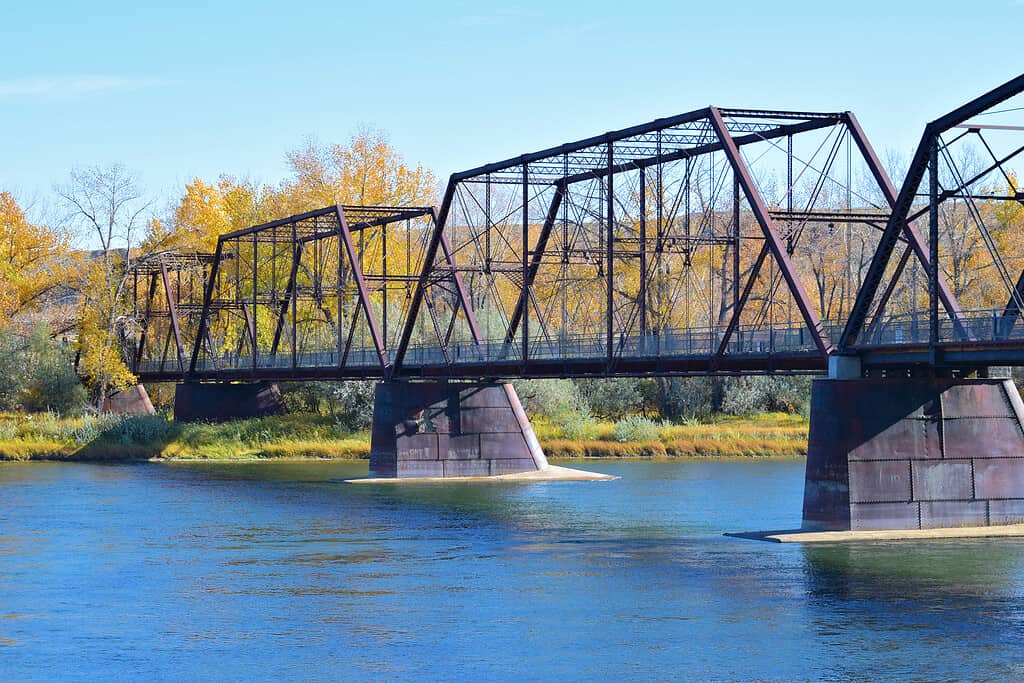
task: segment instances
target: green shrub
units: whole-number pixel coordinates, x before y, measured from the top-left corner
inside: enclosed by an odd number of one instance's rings
[[[48,327],[41,325],[34,328],[28,339],[18,394],[21,407],[30,412],[53,411],[63,414],[70,414],[80,412],[86,400],[86,392],[75,371],[71,349],[51,339]]]
[[[653,441],[658,439],[659,426],[650,419],[640,416],[632,416],[616,422],[613,433],[614,440],[618,442],[634,442]]]
[[[591,415],[580,413],[570,413],[559,418],[562,429],[562,434],[565,439],[577,440],[594,439],[597,433],[597,423]]]
[[[581,396],[592,413],[605,419],[619,419],[647,408],[645,397],[652,393],[647,386],[652,383],[650,379],[630,378],[595,378],[575,380]]]
[[[555,418],[576,413],[584,413],[589,414],[589,408],[577,387],[571,380],[551,379],[524,380],[515,384],[517,393],[526,412],[531,416]]]
[[[725,387],[722,408],[723,412],[733,415],[750,415],[763,412],[775,412],[796,413],[806,415],[809,411],[809,400],[810,384],[808,378],[796,377],[743,377],[729,379]]]

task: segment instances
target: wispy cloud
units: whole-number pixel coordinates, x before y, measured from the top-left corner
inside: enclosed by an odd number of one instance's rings
[[[156,79],[127,78],[111,76],[64,76],[60,77],[44,77],[0,80],[0,97],[10,98],[17,97],[47,97],[89,94],[147,87],[158,85],[162,82]]]

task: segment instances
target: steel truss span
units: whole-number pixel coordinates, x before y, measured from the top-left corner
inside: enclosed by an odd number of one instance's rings
[[[709,107],[452,174],[440,207],[328,207],[220,236],[216,253],[138,270],[134,307],[144,336],[135,346],[134,368],[142,379],[382,379],[806,373],[824,372],[829,353],[856,353],[889,364],[935,363],[945,343],[959,365],[985,364],[1023,333],[1014,324],[1024,300],[1024,262],[1000,261],[1010,292],[995,321],[987,299],[971,298],[965,308],[962,281],[950,275],[940,233],[926,225],[941,202],[988,202],[999,195],[981,181],[996,171],[1011,179],[1008,153],[988,143],[991,136],[1012,134],[1011,127],[963,123],[1022,91],[1022,76],[930,125],[902,190],[898,193],[852,112],[791,112]],[[996,163],[981,180],[963,170],[955,184],[940,172],[938,190],[924,197],[917,189],[940,136],[966,124],[936,154],[969,136],[984,140]],[[927,296],[915,298],[892,280],[919,273]]]

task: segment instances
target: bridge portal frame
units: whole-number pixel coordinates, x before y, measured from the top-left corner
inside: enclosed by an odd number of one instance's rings
[[[792,136],[836,125],[844,125],[890,209],[898,201],[895,188],[852,112],[786,112],[771,110],[724,109],[713,106],[452,174],[445,192],[403,333],[394,357],[391,379],[432,373],[432,369],[406,369],[406,355],[440,247],[452,258],[449,230],[456,195],[464,184],[486,182],[489,198],[491,181],[519,183],[522,188],[521,264],[504,264],[521,281],[520,293],[503,338],[511,346],[518,335],[519,361],[496,366],[485,363],[445,372],[492,377],[525,376],[568,376],[575,371],[607,376],[657,374],[727,374],[751,367],[727,352],[758,274],[769,257],[775,262],[813,340],[816,358],[804,353],[771,355],[765,367],[786,372],[815,372],[823,370],[834,347],[791,259],[792,237],[779,231],[777,221],[821,222],[838,219],[880,226],[889,221],[888,211],[881,217],[794,210],[792,203]],[[742,194],[755,216],[765,243],[742,287],[737,245],[734,249],[732,310],[715,352],[681,363],[636,361],[617,354],[612,278],[616,259],[614,180],[619,173],[639,171],[642,185],[646,169],[719,152],[724,153],[733,174],[733,210],[736,224],[735,243],[739,244],[739,206]],[[540,368],[548,362],[531,360],[531,308],[537,308],[532,288],[545,257],[551,258],[550,239],[570,185],[595,178],[607,184],[603,249],[607,283],[604,316],[606,354],[603,364],[564,358],[561,375]],[[790,201],[786,209],[769,208],[741,151],[745,145],[788,137]],[[530,243],[530,191],[543,186],[554,188],[535,242]],[[905,261],[912,253],[926,270],[931,269],[929,251],[916,231],[907,223],[895,235],[895,241],[908,244]],[[946,281],[938,279],[939,298],[955,320],[961,311]],[[640,336],[647,334],[645,276],[641,276],[638,306]],[[641,191],[640,268],[645,275],[644,201],[647,191]],[[484,232],[490,235],[490,220]]]
[[[982,123],[966,123],[971,119],[1024,92],[1024,78],[1022,74],[936,119],[926,125],[901,189],[892,201],[893,208],[837,346],[837,352],[844,355],[860,354],[866,364],[956,368],[966,369],[1020,362],[1021,353],[1012,348],[1020,342],[1007,339],[1024,307],[1024,271],[1011,287],[994,339],[978,340],[964,320],[962,311],[947,304],[948,286],[941,272],[939,241],[939,206],[948,199],[961,199],[971,203],[977,200],[1024,201],[1024,193],[978,196],[971,193],[970,186],[996,169],[1009,178],[1004,165],[1024,152],[1023,144],[1007,155],[998,158],[983,140],[985,129],[1024,130],[1009,126],[987,126]],[[905,250],[891,272],[887,272],[901,235],[914,231],[913,222],[927,216],[929,223],[929,238],[924,263],[928,286],[927,342],[885,346],[865,343],[881,318],[905,267],[909,250]],[[970,134],[978,135],[992,156],[992,163],[981,173],[964,180],[947,151],[953,143]],[[955,187],[939,189],[940,157],[956,175]],[[940,315],[940,303],[944,305],[952,323],[953,339],[943,339]],[[915,205],[926,175],[929,179],[924,206]],[[944,141],[942,135],[951,132],[957,133],[953,140]]]

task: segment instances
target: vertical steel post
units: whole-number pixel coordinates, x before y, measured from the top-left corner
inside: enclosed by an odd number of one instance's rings
[[[733,240],[732,269],[732,273],[733,285],[732,289],[733,299],[733,313],[737,312],[739,308],[740,290],[740,187],[737,173],[733,171],[733,197],[732,236]]]
[[[382,341],[386,350],[388,339],[388,286],[389,282],[388,275],[388,242],[387,235],[388,223],[381,225],[382,253],[382,281],[381,285],[382,289]]]
[[[647,288],[647,265],[646,242],[646,178],[645,167],[641,167],[639,173],[639,185],[640,189],[639,206],[640,219],[639,230],[639,268],[640,274],[638,295],[640,330],[641,339],[645,341],[647,334],[647,312],[646,308]]]
[[[613,285],[614,265],[614,144],[609,140],[607,144],[607,200],[606,259],[606,315],[607,337],[607,370],[611,370],[614,359],[614,329],[613,318],[614,296]]]
[[[485,231],[484,235],[485,247],[484,258],[485,256],[484,269],[484,273],[490,273],[491,261],[491,231],[492,227],[491,216],[491,175],[487,174],[485,182]]]
[[[939,340],[938,294],[939,266],[939,240],[938,153],[938,135],[934,134],[929,141],[928,161],[929,177],[929,262],[928,275],[929,312],[929,343],[934,360],[935,348]]]
[[[344,296],[345,296],[343,285],[345,279],[344,258],[342,255],[345,251],[344,238],[341,232],[341,220],[338,220],[338,281],[335,285],[335,290],[338,300],[337,304],[338,312],[338,327],[337,331],[338,335],[338,367],[340,368],[344,365],[345,357],[345,334],[343,322],[345,318]],[[335,205],[336,210],[341,214],[341,207]],[[353,330],[356,324],[353,320],[352,324]]]
[[[201,312],[198,330],[195,340],[189,367],[189,373],[194,373],[196,368],[201,343],[207,331],[208,324],[207,319],[209,313],[210,303],[213,295],[214,285],[222,254],[223,243],[223,239],[218,239],[218,241],[210,271],[209,279],[204,296],[203,304]]]
[[[298,297],[297,292],[298,286],[297,277],[298,273],[296,268],[293,272],[291,302],[291,314],[292,318],[291,333],[291,346],[292,368],[294,371],[297,367],[297,301]],[[292,221],[292,247],[293,253],[296,253],[298,248],[297,229],[297,223]],[[298,263],[298,259],[296,259],[296,267]]]
[[[528,278],[529,262],[528,234],[529,224],[529,166],[526,162],[522,164],[522,218],[521,235],[522,243],[521,248],[522,254],[522,287],[520,299],[520,307],[522,311],[522,332],[521,347],[522,351],[521,360],[524,366],[529,360],[529,282]]]
[[[255,372],[258,366],[258,348],[257,325],[258,316],[257,301],[258,277],[258,237],[255,231],[253,233],[253,251],[252,298],[252,367]]]

